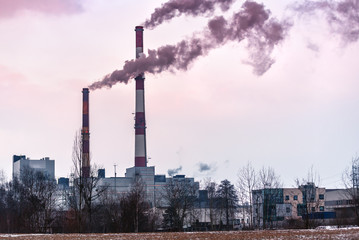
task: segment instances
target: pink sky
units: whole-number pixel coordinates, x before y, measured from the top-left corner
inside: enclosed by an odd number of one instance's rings
[[[41,13],[54,15],[71,14],[81,12],[82,8],[81,4],[82,0],[34,0],[29,1],[25,0],[0,0],[0,17],[4,18],[13,17],[20,15],[25,11],[41,12]]]
[[[210,52],[208,56],[199,58],[186,72],[164,73],[157,75],[146,74],[147,147],[150,165],[156,166],[156,174],[166,174],[168,169],[182,167],[182,173],[200,180],[206,177],[211,177],[219,181],[227,178],[235,183],[238,169],[249,161],[258,169],[264,166],[272,166],[287,187],[294,185],[293,179],[305,177],[312,165],[322,179],[321,184],[325,187],[340,187],[341,174],[359,150],[359,97],[357,93],[359,72],[357,65],[359,46],[357,42],[344,45],[339,36],[331,33],[330,28],[319,13],[316,17],[296,18],[286,40],[274,50],[275,64],[261,77],[253,75],[251,66],[242,63],[249,58],[244,43],[231,43]],[[33,1],[30,6],[27,1],[0,0],[0,16],[0,155],[0,166],[10,178],[12,170],[11,162],[13,154],[24,154],[35,160],[47,156],[56,161],[56,177],[68,176],[70,172],[72,144],[75,133],[81,126],[81,90],[135,57],[134,27],[148,18],[155,8],[165,1],[146,0],[132,1]],[[111,89],[96,90],[90,93],[90,124],[92,161],[106,168],[106,176],[113,176],[113,164],[117,164],[118,176],[123,176],[125,168],[132,167],[134,162],[134,84],[132,80],[128,85],[118,84]],[[182,16],[151,30],[144,30],[144,51],[168,44],[173,44],[203,28],[208,20],[203,17],[196,18]],[[267,7],[278,19],[293,15],[286,7],[289,1],[266,2]],[[200,163],[211,165],[211,170],[203,172],[198,171]],[[229,15],[241,6],[242,1],[237,1],[225,16]]]

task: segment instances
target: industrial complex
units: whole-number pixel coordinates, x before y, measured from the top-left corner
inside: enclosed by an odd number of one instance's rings
[[[147,166],[146,135],[145,100],[145,78],[144,73],[140,73],[135,79],[136,102],[135,105],[135,122],[134,126],[135,132],[135,143],[134,166],[126,169],[125,177],[106,177],[105,173],[105,169],[99,169],[96,177],[100,177],[100,186],[105,186],[112,190],[117,194],[121,194],[129,192],[131,188],[136,182],[140,181],[144,184],[147,200],[152,207],[161,202],[161,198],[164,187],[169,183],[176,182],[184,182],[194,188],[198,197],[199,183],[192,178],[186,178],[185,175],[177,175],[168,178],[166,175],[156,175],[154,166]],[[85,178],[89,178],[91,174],[90,151],[90,132],[89,115],[90,109],[89,98],[90,92],[88,88],[82,88],[82,101],[83,105],[82,110],[81,149],[81,171],[80,175]],[[55,179],[55,165],[54,160],[46,158],[39,160],[32,160],[28,159],[24,156],[18,156],[14,155],[13,164],[13,176],[19,176],[22,169],[26,166],[36,170],[39,170],[47,174],[50,178]],[[143,52],[143,32],[144,30],[142,26],[135,26],[136,42],[136,58],[139,58]],[[68,178],[60,178],[58,182],[62,185],[67,185],[71,183]]]
[[[199,190],[199,183],[193,178],[189,178],[184,175],[167,176],[162,174],[156,174],[155,167],[147,165],[146,132],[145,101],[145,73],[139,73],[135,78],[135,121],[134,125],[135,141],[134,165],[126,169],[125,177],[116,177],[106,177],[105,169],[98,169],[96,177],[91,169],[90,154],[90,125],[89,120],[90,106],[89,102],[90,92],[88,88],[82,88],[82,121],[80,155],[81,163],[79,177],[88,178],[95,177],[99,179],[99,187],[107,187],[112,194],[120,196],[130,192],[133,186],[139,182],[143,185],[146,200],[150,207],[165,207],[167,203],[162,199],[166,186],[177,182],[191,186],[197,201],[196,207],[198,211],[197,221],[205,223],[213,222],[210,218],[211,207],[207,190]],[[238,225],[252,224],[258,227],[262,227],[267,223],[283,223],[291,219],[297,220],[307,216],[327,222],[340,216],[353,218],[351,202],[342,189],[331,189],[319,188],[312,183],[308,183],[297,188],[256,189],[251,192],[253,201],[252,206],[247,204],[238,207],[237,217],[240,221]],[[20,178],[24,169],[29,168],[42,172],[51,179],[55,179],[55,161],[47,157],[37,160],[33,160],[23,155],[13,155],[13,178]],[[136,40],[136,58],[140,58],[143,53],[143,26],[135,26]],[[58,183],[62,188],[71,187],[71,181],[67,178],[59,178]],[[216,224],[223,220],[221,213]],[[233,220],[232,225],[237,224]]]

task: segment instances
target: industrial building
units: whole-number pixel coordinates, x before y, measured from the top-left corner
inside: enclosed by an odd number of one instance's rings
[[[165,204],[161,197],[165,189],[165,186],[171,183],[181,182],[187,184],[195,189],[197,195],[198,197],[199,183],[194,181],[194,178],[187,178],[183,175],[177,175],[172,178],[168,178],[164,175],[155,175],[155,166],[147,166],[146,132],[145,107],[145,92],[144,83],[145,77],[144,73],[140,73],[135,78],[135,91],[136,95],[135,112],[135,122],[134,126],[135,132],[135,142],[134,163],[134,167],[127,168],[124,177],[114,177],[106,178],[104,169],[98,170],[99,184],[101,186],[105,186],[113,190],[114,194],[120,195],[129,192],[134,184],[139,181],[143,183],[145,190],[147,201],[153,206],[161,205]],[[82,130],[81,129],[82,138],[82,177],[89,177],[90,172],[90,146],[89,103],[89,89],[84,87],[82,91],[83,95]],[[143,53],[143,32],[144,30],[142,26],[135,26],[136,46],[136,58],[139,58]]]
[[[325,188],[316,187],[314,183],[308,183],[297,188],[266,188],[252,191],[253,203],[253,223],[256,227],[280,226],[286,221],[291,220],[300,220],[310,215],[311,218],[332,218],[334,213],[325,212]]]
[[[137,181],[141,181],[143,183],[147,201],[149,202],[151,207],[165,207],[167,203],[163,198],[166,188],[167,184],[174,184],[178,183],[182,184],[186,184],[194,190],[196,196],[200,195],[199,194],[199,182],[197,182],[192,178],[186,178],[185,175],[176,175],[172,177],[168,178],[164,175],[156,175],[154,166],[148,167],[134,167],[126,169],[125,177],[118,177],[100,178],[99,185],[108,187],[113,192],[119,196],[126,193],[130,191],[132,187]]]
[[[252,191],[253,205],[252,204],[253,214],[253,225],[260,228],[269,226],[278,227],[285,225],[288,221],[309,219],[316,222],[316,224],[343,224],[345,220],[349,222],[356,217],[355,216],[354,206],[351,194],[351,189],[327,189],[318,187],[313,183],[308,183],[295,188],[271,188],[255,190]]]
[[[358,189],[352,188],[350,189],[326,189],[325,200],[325,211],[336,212],[336,217],[335,224],[349,224],[353,222],[357,218],[355,208],[357,204],[353,199],[357,198]]]
[[[17,178],[21,179],[21,175],[23,171],[27,168],[33,169],[33,170],[41,172],[45,175],[49,177],[51,179],[55,179],[55,160],[52,160],[48,157],[43,158],[39,160],[33,160],[28,158],[27,159],[25,155],[14,155],[13,158],[13,178],[17,177]]]

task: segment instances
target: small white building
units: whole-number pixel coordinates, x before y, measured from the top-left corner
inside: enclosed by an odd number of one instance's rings
[[[14,155],[13,158],[13,178],[18,177],[16,178],[21,178],[21,175],[23,171],[27,168],[33,169],[33,170],[42,172],[46,175],[51,179],[55,179],[55,160],[52,160],[48,157],[43,158],[39,160],[33,160],[28,158],[27,159],[25,155],[19,155],[21,156]]]

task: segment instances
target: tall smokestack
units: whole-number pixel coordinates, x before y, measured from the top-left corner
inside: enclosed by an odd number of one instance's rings
[[[136,103],[135,126],[135,167],[146,167],[147,165],[146,140],[146,127],[145,118],[144,85],[144,79],[145,81],[144,73],[140,73],[135,79],[136,83]],[[144,30],[142,26],[135,26],[136,38],[136,58],[140,58],[143,53],[143,32]]]
[[[87,88],[83,88],[83,115],[82,132],[81,130],[82,138],[82,175],[84,178],[88,178],[90,174],[90,168],[89,147],[89,89]]]

